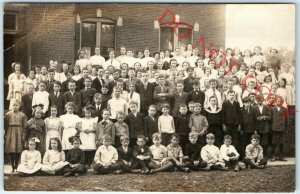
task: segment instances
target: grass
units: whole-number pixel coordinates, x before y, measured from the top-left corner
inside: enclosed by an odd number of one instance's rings
[[[206,192],[293,192],[295,189],[295,165],[290,165],[288,166],[270,166],[263,170],[255,169],[248,169],[237,172],[230,171],[226,172],[216,171],[204,172],[204,171],[188,173],[174,172],[159,173],[150,175],[130,174],[112,175],[93,175],[92,173],[79,177],[68,177],[68,178],[56,176],[20,177],[16,175],[4,175],[4,188],[8,191],[155,191],[168,192],[175,191]]]

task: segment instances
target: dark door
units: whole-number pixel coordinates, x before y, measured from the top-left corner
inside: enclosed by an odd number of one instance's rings
[[[9,101],[6,100],[8,92],[8,83],[7,81],[8,77],[12,72],[12,68],[11,64],[15,61],[15,53],[14,40],[15,39],[14,35],[8,34],[4,34],[4,60],[3,64],[4,72],[4,108],[7,109],[8,109],[9,105]]]

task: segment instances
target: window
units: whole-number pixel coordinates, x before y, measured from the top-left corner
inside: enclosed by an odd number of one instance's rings
[[[178,26],[178,28],[174,29],[174,27],[165,27],[162,25],[161,24],[160,31],[160,50],[173,50],[173,52],[176,47],[182,47],[187,45],[188,43],[192,43],[193,39],[193,32],[194,31],[191,31],[190,35],[183,38],[179,38],[180,36],[184,36],[187,32],[188,28],[189,28],[192,30],[192,28],[191,26],[181,25],[183,26]],[[177,30],[177,34],[176,35],[175,30]]]
[[[14,33],[16,32],[18,28],[17,27],[17,14],[15,13],[4,13],[4,32],[7,33]]]
[[[115,49],[116,45],[115,31],[116,29],[115,25],[115,21],[103,18],[93,18],[89,19],[84,19],[81,25],[81,42],[80,46],[82,50],[83,49],[87,50],[87,55],[90,56],[94,55],[94,53],[95,47],[99,47],[100,45],[101,55],[107,59],[108,57],[108,51],[112,49]]]

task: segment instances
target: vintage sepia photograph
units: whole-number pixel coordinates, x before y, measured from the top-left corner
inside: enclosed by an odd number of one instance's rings
[[[3,168],[4,191],[75,191],[88,192],[92,191],[153,192],[294,192],[296,188],[296,148],[295,116],[298,111],[295,106],[296,66],[295,53],[296,41],[296,4],[237,4],[147,3],[38,3],[3,3],[3,79],[4,94],[3,111],[4,115]]]

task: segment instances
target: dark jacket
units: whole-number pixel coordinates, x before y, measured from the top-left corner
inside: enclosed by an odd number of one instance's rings
[[[80,116],[81,116],[81,105],[82,107],[81,100],[81,95],[80,93],[75,91],[73,95],[72,94],[70,91],[68,91],[64,93],[64,105],[69,102],[73,102],[76,106],[74,113]]]
[[[154,119],[154,121],[149,115],[143,118],[144,122],[143,121],[144,127],[144,132],[145,136],[149,138],[150,139],[152,139],[152,136],[153,134],[158,132],[158,120],[155,116]]]
[[[202,148],[197,142],[196,144],[188,143],[185,148],[185,156],[188,156],[189,157],[189,161],[193,162],[197,160],[199,161],[203,161],[202,160],[200,153]]]
[[[119,161],[126,160],[124,161],[133,163],[134,159],[135,161],[133,154],[133,149],[130,147],[129,146],[127,152],[125,152],[122,146],[118,148],[117,149],[118,155],[118,159]]]
[[[32,101],[33,95],[25,94],[24,94],[21,99],[22,106],[21,108],[23,109],[21,109],[24,114],[26,115],[28,120],[33,117],[32,114]]]
[[[253,109],[249,108],[249,111],[244,108],[241,111],[241,128],[244,133],[254,133],[255,129],[256,118],[254,113]]]
[[[63,93],[60,92],[57,98],[56,95],[54,93],[50,93],[48,99],[49,97],[49,116],[50,114],[50,107],[54,105],[57,107],[57,115],[58,117],[63,114],[64,114],[64,109],[65,111],[64,104],[65,99]]]
[[[190,131],[188,124],[189,123],[189,119],[188,115],[184,115],[178,114],[176,118],[175,116],[175,125],[176,133],[178,133],[180,135],[189,135]]]
[[[287,130],[288,122],[288,117],[286,117],[287,111],[288,110],[284,107],[281,107],[279,112],[277,106],[273,106],[275,107],[272,107],[272,131],[285,131]]]
[[[237,125],[241,123],[241,112],[239,103],[236,101],[233,102],[233,104],[228,100],[227,100],[223,103],[222,108],[222,118],[223,124],[228,125]]]
[[[205,99],[205,93],[203,91],[199,90],[200,91],[192,91],[188,93],[187,99],[187,103],[189,103],[191,101],[199,103],[201,103],[202,107],[203,107]]]
[[[154,91],[155,87],[154,84],[148,82],[147,84],[146,91],[142,82],[138,82],[136,85],[136,90],[140,95],[140,104],[141,110],[147,110],[149,105],[153,104],[154,103],[153,96]]]
[[[137,114],[136,118],[132,112],[126,116],[126,117],[124,121],[128,126],[129,128],[129,134],[130,138],[137,138],[137,136],[142,135],[144,135],[143,124],[143,115],[141,113],[137,113]]]
[[[95,88],[98,93],[102,92],[101,91],[101,90],[102,84],[104,84],[105,82],[101,77],[101,81],[100,83],[100,81],[99,76],[98,78],[97,76],[92,82],[92,88]],[[101,83],[102,82],[102,83],[101,85]]]
[[[269,133],[270,129],[270,124],[272,116],[271,115],[271,111],[269,107],[264,105],[263,108],[262,113],[260,113],[258,104],[254,107],[253,108],[254,114],[256,119],[255,128],[256,129],[258,133],[263,133],[261,134]],[[266,118],[266,119],[261,121],[257,119],[262,116],[265,116]]]

